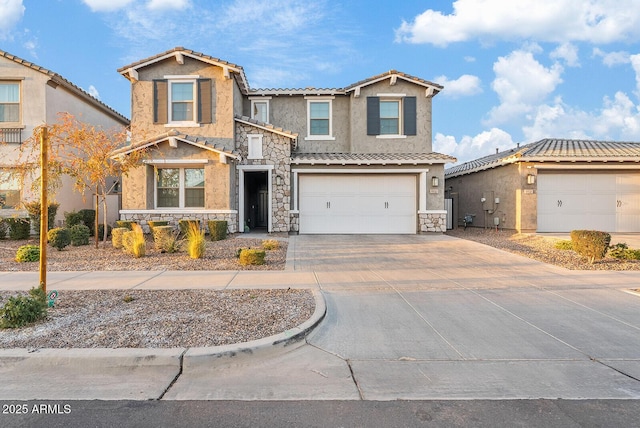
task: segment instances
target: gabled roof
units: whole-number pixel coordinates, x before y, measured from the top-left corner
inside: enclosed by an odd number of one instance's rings
[[[448,168],[445,172],[445,177],[450,178],[518,162],[640,162],[640,142],[626,142],[556,139],[545,139],[505,151],[490,155]]]
[[[262,122],[255,119],[250,118],[246,116],[235,115],[235,121],[241,123],[242,123],[271,132],[287,137],[294,140],[298,139],[298,134],[288,130],[284,130],[283,128],[274,126],[274,125]]]
[[[301,165],[410,165],[441,164],[453,162],[457,160],[450,156],[434,152],[429,153],[298,153],[292,154],[292,164]]]
[[[146,140],[145,140],[134,143],[116,150],[112,152],[112,157],[117,157],[158,144],[164,141],[179,141],[207,150],[222,154],[236,159],[240,159],[240,153],[235,150],[230,150],[219,144],[216,144],[216,142],[200,136],[192,136],[181,133],[174,129]]]
[[[185,56],[213,65],[223,68],[226,77],[230,78],[232,72],[240,78],[238,82],[242,92],[246,94],[249,89],[249,85],[242,67],[238,65],[198,52],[180,47],[176,47],[166,51],[138,61],[120,68],[117,71],[130,81],[136,81],[138,70],[145,67],[172,57],[176,59],[179,63],[183,62]]]
[[[432,97],[442,90],[444,86],[394,70],[389,71],[360,81],[344,88],[287,88],[251,89],[247,95],[346,95],[352,91],[358,96],[361,88],[387,79],[391,79],[391,84],[395,84],[398,79],[404,80],[417,85],[425,87],[427,96]]]
[[[86,102],[92,105],[121,123],[123,126],[128,126],[130,122],[129,119],[82,89],[63,77],[59,74],[21,58],[4,51],[0,50],[0,56],[8,59],[14,62],[42,73],[48,76],[53,85],[59,85],[63,87]]]

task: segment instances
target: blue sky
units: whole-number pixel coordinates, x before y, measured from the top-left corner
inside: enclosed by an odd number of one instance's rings
[[[270,0],[46,0],[0,0],[0,48],[58,73],[125,115],[130,116],[130,83],[115,71],[120,67],[180,45],[243,66],[252,88],[344,87],[368,77],[393,69],[445,85],[445,89],[434,98],[433,125],[434,150],[456,156],[461,162],[542,138],[575,138],[640,141],[640,0],[518,0],[398,1],[379,5],[369,0]]]

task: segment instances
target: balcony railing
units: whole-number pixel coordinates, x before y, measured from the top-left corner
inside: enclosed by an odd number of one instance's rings
[[[0,142],[7,143],[15,143],[22,144],[22,128],[0,128]]]

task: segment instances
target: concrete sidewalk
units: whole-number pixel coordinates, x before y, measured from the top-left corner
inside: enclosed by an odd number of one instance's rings
[[[590,398],[640,399],[640,296],[629,293],[629,287],[640,287],[640,272],[569,271],[472,242],[444,236],[417,235],[413,236],[293,236],[289,242],[289,260],[286,271],[198,272],[61,272],[49,274],[49,288],[58,290],[92,288],[182,288],[185,283],[210,288],[292,287],[313,289],[326,300],[326,318],[302,341],[268,339],[262,347],[246,344],[225,350],[49,350],[30,353],[25,350],[0,351],[0,399],[58,399],[97,398],[101,399],[334,400]],[[29,289],[37,278],[37,273],[4,273],[0,273],[1,289]],[[318,319],[325,310],[315,311]]]

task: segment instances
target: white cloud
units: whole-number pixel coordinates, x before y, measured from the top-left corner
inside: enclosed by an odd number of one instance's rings
[[[602,61],[605,66],[611,67],[622,64],[628,64],[630,61],[630,55],[627,51],[605,52],[598,48],[594,48],[592,54],[595,58],[597,56],[602,57]]]
[[[465,56],[464,59],[466,62],[471,63],[475,62],[476,60],[476,58],[472,56]]]
[[[640,54],[636,54],[638,55],[631,55],[630,57],[630,61],[636,75],[636,94],[640,99]]]
[[[571,43],[564,43],[559,46],[550,54],[550,58],[558,60],[564,60],[566,65],[572,67],[579,67],[580,65],[578,54],[578,50],[577,46]]]
[[[442,95],[455,98],[463,96],[471,96],[482,92],[481,83],[480,79],[476,76],[465,74],[454,80],[450,80],[444,75],[436,77],[433,81],[445,87],[442,92]]]
[[[434,139],[433,146],[434,151],[451,155],[457,158],[459,163],[461,163],[495,153],[496,149],[502,151],[511,148],[515,145],[510,134],[499,128],[493,128],[474,136],[465,136],[457,143],[455,137],[437,133]]]
[[[453,14],[444,14],[440,11],[429,9],[414,18],[412,22],[403,21],[401,25],[396,31],[396,41],[430,44],[443,47],[451,43],[466,41],[475,38],[492,40],[533,39],[548,42],[563,43],[573,41],[586,41],[594,43],[609,43],[617,41],[637,41],[640,36],[640,3],[635,0],[557,0],[551,1],[529,0],[508,1],[500,0],[458,0],[453,3]]]
[[[96,87],[92,85],[90,85],[87,91],[90,95],[97,99],[100,99],[100,95]]]
[[[508,56],[499,58],[493,67],[496,77],[492,83],[492,87],[499,97],[501,104],[490,111],[487,123],[503,123],[530,111],[536,105],[543,101],[562,82],[561,75],[564,69],[557,63],[548,68],[539,63],[534,57],[532,53],[519,50],[511,52]]]
[[[11,31],[22,18],[25,10],[22,0],[0,0],[0,40],[5,40],[10,37]]]
[[[147,4],[147,8],[151,10],[181,10],[185,9],[190,6],[190,0],[150,0]]]
[[[134,0],[82,0],[93,12],[111,12],[119,10],[124,8],[130,4]]]

